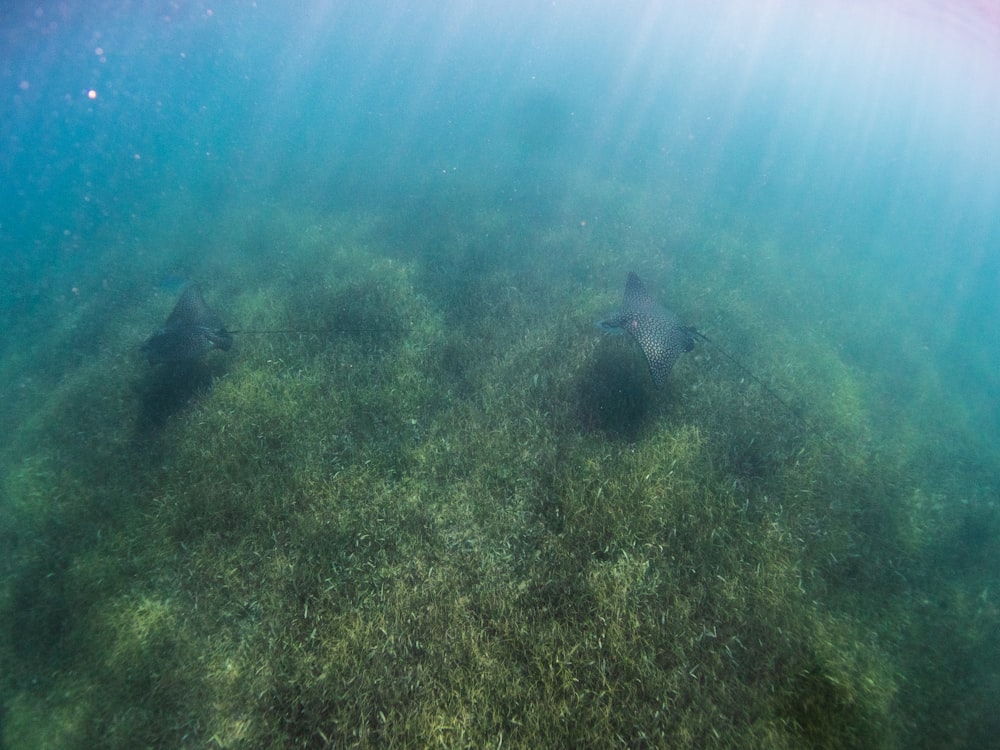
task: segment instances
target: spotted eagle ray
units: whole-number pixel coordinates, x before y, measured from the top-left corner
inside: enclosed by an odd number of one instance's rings
[[[164,325],[146,340],[140,349],[148,356],[150,364],[183,362],[197,360],[213,349],[228,351],[232,344],[232,334],[226,329],[219,316],[207,305],[197,284],[189,284],[184,290]]]
[[[820,429],[790,402],[777,393],[775,389],[724,348],[694,327],[682,325],[678,317],[657,302],[648,294],[643,283],[633,271],[628,273],[622,307],[619,312],[596,323],[602,330],[626,330],[639,344],[648,362],[653,382],[657,387],[663,384],[680,355],[693,349],[695,339],[706,342],[792,415],[805,429],[846,458],[842,439],[832,439],[826,432]]]
[[[664,383],[680,355],[693,349],[695,337],[699,335],[694,328],[682,325],[678,317],[653,299],[646,290],[644,284],[634,272],[629,272],[626,283],[622,307],[619,312],[599,322],[598,326],[605,330],[620,329],[628,332],[639,344],[647,360],[654,385],[658,387]]]

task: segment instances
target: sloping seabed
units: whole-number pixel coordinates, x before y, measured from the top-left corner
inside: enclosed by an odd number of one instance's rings
[[[107,259],[113,276],[80,280],[77,294],[38,304],[51,312],[6,321],[13,331],[0,376],[18,396],[4,404],[2,568],[2,732],[6,748],[427,746],[510,747],[972,747],[996,736],[997,588],[995,560],[1000,529],[988,464],[960,423],[941,433],[955,395],[931,389],[913,410],[892,401],[893,377],[844,355],[840,343],[891,340],[907,311],[890,309],[858,326],[859,311],[824,289],[782,241],[730,226],[609,188],[582,206],[559,207],[537,222],[450,198],[388,213],[337,213],[301,206],[198,220],[200,249],[184,252],[166,231]],[[682,359],[664,390],[655,393],[633,342],[594,331],[593,322],[615,307],[631,268],[669,305],[775,387],[788,409],[707,344]],[[236,334],[234,351],[188,368],[148,368],[136,348],[172,308],[175,289],[156,290],[157,279],[179,272],[197,281],[232,329],[308,329],[297,335]],[[944,452],[966,460],[927,463]]]

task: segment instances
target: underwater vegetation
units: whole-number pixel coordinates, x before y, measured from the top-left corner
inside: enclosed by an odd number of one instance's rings
[[[156,291],[149,269],[123,259],[109,285],[82,283],[79,299],[53,303],[52,316],[12,317],[0,376],[19,396],[0,405],[7,438],[0,454],[0,692],[3,747],[714,747],[803,748],[986,747],[997,735],[997,516],[990,458],[969,450],[975,480],[922,463],[942,438],[911,413],[878,419],[886,383],[841,359],[828,337],[810,332],[811,305],[826,307],[829,326],[846,325],[856,312],[792,291],[802,280],[739,260],[764,239],[705,229],[696,215],[667,226],[641,199],[622,197],[621,220],[583,229],[575,205],[540,224],[466,209],[448,196],[435,213],[450,220],[393,229],[391,217],[275,207],[267,228],[275,242],[246,253],[245,217],[221,215],[206,252],[162,260],[197,281],[231,329],[297,329],[303,334],[236,335],[231,351],[150,366],[138,349],[172,309],[176,290]],[[709,346],[696,345],[657,388],[635,340],[595,332],[592,322],[619,303],[624,272],[634,268],[665,303],[712,336],[810,418],[804,424]],[[526,117],[559,118],[558,103],[528,103]],[[531,121],[525,121],[525,147],[543,147]]]

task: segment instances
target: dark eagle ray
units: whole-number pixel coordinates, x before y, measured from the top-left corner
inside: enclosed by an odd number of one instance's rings
[[[232,344],[232,334],[226,329],[219,316],[207,305],[197,284],[190,284],[184,290],[164,325],[145,341],[140,350],[148,356],[150,364],[185,362],[199,359],[212,349],[229,350]]]
[[[639,344],[647,360],[654,385],[658,387],[664,383],[680,355],[693,349],[694,339],[698,334],[694,328],[682,325],[678,317],[653,299],[647,292],[643,283],[634,272],[629,272],[626,283],[622,308],[618,313],[599,322],[598,326],[605,330],[620,329],[628,332]]]

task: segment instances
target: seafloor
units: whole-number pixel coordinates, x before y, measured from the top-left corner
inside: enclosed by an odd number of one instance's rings
[[[749,220],[708,214],[653,192],[634,192],[609,183],[575,190],[571,199],[507,204],[444,191],[417,191],[382,209],[347,210],[309,203],[218,210],[178,204],[86,239],[93,261],[53,266],[33,290],[10,289],[3,317],[0,569],[0,691],[3,748],[188,747],[865,747],[988,747],[1000,733],[995,707],[1000,659],[995,461],[979,443],[975,409],[958,398],[929,356],[947,323],[880,288],[876,271],[852,267],[851,286],[838,275],[836,239],[804,247]],[[637,270],[657,297],[714,341],[682,357],[665,388],[655,390],[635,342],[596,331],[593,322],[617,306],[627,270]],[[137,350],[177,299],[177,279],[194,280],[231,329],[298,329],[298,334],[236,333],[234,349],[189,365],[149,367]]]

